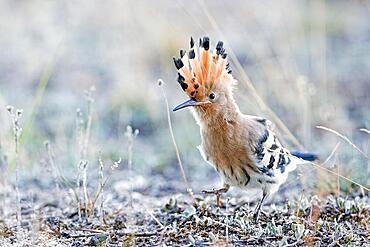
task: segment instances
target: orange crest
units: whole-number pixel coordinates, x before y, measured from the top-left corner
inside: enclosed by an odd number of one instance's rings
[[[212,89],[214,85],[220,81],[228,81],[232,80],[231,71],[227,62],[227,55],[223,46],[223,42],[219,41],[211,54],[210,49],[210,41],[208,37],[201,38],[199,42],[199,47],[195,47],[193,38],[191,36],[190,43],[190,49],[188,53],[182,49],[180,51],[180,58],[173,58],[176,67],[178,71],[178,76],[177,80],[187,95],[194,100],[200,100],[204,98],[208,92],[208,91]]]

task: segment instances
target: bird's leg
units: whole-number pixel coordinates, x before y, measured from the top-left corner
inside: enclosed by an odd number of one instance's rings
[[[254,217],[255,221],[257,222],[259,219],[261,208],[264,202],[267,197],[268,194],[267,193],[264,189],[263,191],[263,195],[261,199],[256,206],[253,217]]]
[[[216,204],[219,208],[221,206],[221,202],[220,198],[222,193],[226,193],[229,190],[230,186],[230,185],[225,183],[222,188],[216,189],[213,188],[212,190],[202,190],[202,193],[209,194],[215,194],[216,196]]]

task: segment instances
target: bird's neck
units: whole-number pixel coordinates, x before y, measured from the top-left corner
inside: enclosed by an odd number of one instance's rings
[[[201,128],[223,128],[230,124],[238,123],[241,119],[242,115],[232,95],[227,95],[224,104],[212,105],[212,104],[207,107],[196,107],[193,111],[194,116]]]

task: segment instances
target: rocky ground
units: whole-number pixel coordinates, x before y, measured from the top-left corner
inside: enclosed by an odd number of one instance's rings
[[[116,184],[103,192],[104,202],[102,215],[100,198],[93,207],[91,203],[81,205],[80,214],[72,190],[61,188],[51,189],[47,186],[35,183],[22,191],[22,202],[21,206],[22,220],[21,226],[17,232],[14,207],[8,209],[15,192],[10,187],[7,193],[3,193],[3,215],[0,227],[0,238],[1,246],[15,245],[32,246],[173,246],[294,246],[366,246],[370,241],[370,201],[368,195],[358,192],[345,198],[331,195],[321,200],[316,196],[301,195],[293,199],[277,200],[267,203],[259,221],[255,222],[252,217],[255,201],[247,202],[241,191],[235,191],[222,197],[222,207],[216,207],[214,196],[205,196],[197,193],[192,197],[186,192],[178,193],[179,188],[168,188],[156,191],[155,185],[145,186],[130,193],[125,190],[126,184]]]

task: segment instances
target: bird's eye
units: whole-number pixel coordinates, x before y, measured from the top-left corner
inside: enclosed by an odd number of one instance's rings
[[[209,99],[214,100],[216,96],[215,93],[210,93],[209,95]]]

